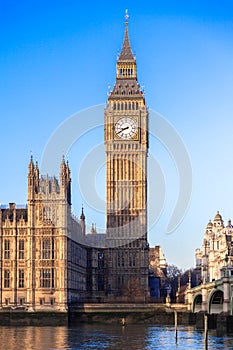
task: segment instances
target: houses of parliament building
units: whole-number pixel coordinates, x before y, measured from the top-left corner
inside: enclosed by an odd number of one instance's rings
[[[75,219],[71,210],[71,178],[69,165],[61,154],[60,178],[41,175],[37,164],[31,157],[28,169],[28,191],[27,206],[23,208],[13,203],[0,208],[0,308],[11,307],[24,307],[29,310],[67,310],[69,306],[84,302],[144,302],[148,296],[149,248],[147,237],[147,164],[148,142],[148,112],[143,92],[137,80],[136,60],[131,49],[128,33],[128,16],[126,16],[125,33],[122,49],[117,61],[115,85],[108,98],[104,113],[104,136],[106,156],[106,233],[99,235],[92,228],[92,233],[87,234],[83,207],[79,221]],[[98,246],[89,243],[95,239],[102,239],[102,244]]]

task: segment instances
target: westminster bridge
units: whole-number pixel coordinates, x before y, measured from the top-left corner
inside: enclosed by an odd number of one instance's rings
[[[191,288],[186,289],[186,302],[188,305],[188,310],[196,313],[200,311],[205,312],[209,314],[216,314],[224,312],[232,316],[233,312],[232,304],[233,300],[232,295],[233,289],[233,276],[226,276],[221,279],[206,283],[203,283],[197,287]]]

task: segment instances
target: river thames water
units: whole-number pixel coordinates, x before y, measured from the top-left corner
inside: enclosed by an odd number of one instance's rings
[[[180,349],[206,349],[204,342],[203,332],[197,331],[191,327],[178,327],[178,341],[176,345],[175,340],[174,327],[165,326],[143,325],[127,325],[123,327],[120,325],[79,325],[81,326],[68,327],[0,327],[0,349],[3,350],[89,350],[100,350],[104,349],[119,350],[127,350]],[[233,336],[218,336],[213,332],[209,332],[208,339],[208,349],[233,349]]]

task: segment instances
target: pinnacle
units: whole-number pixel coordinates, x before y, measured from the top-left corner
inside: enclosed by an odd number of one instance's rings
[[[121,60],[135,60],[130,44],[128,32],[128,22],[126,22],[126,24],[124,40],[122,48],[120,55],[118,59],[118,61]]]

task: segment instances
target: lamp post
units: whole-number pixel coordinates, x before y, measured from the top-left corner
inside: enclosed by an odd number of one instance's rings
[[[207,278],[208,272],[208,263],[207,248],[207,240],[205,240],[204,245],[204,254],[202,262],[203,266],[203,282],[204,284],[207,282],[208,276]]]
[[[230,286],[230,314],[232,317],[232,292],[231,283],[231,279],[229,280]]]
[[[232,292],[231,283],[231,279],[229,279],[229,284],[230,300],[230,315],[232,315]],[[225,255],[226,269],[226,277],[230,277],[229,274],[229,264],[228,266],[229,259],[229,255],[227,254]]]
[[[203,268],[203,283],[205,284],[207,281],[207,275],[206,277],[207,271],[206,258],[204,255]]]
[[[188,284],[190,290],[191,288],[191,270],[189,270],[188,275]]]
[[[225,258],[226,266],[225,273],[225,277],[229,277],[228,263],[229,259],[228,255],[226,252]]]
[[[232,315],[232,295],[231,280],[229,277],[230,277],[229,274],[229,265],[228,267],[229,257],[227,253],[225,256],[226,267],[225,272],[225,277],[229,278],[228,279],[229,287],[229,292],[230,308],[230,315]]]

